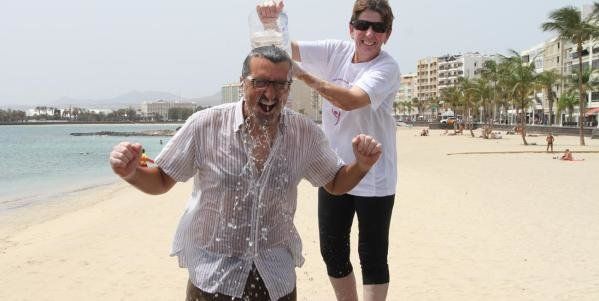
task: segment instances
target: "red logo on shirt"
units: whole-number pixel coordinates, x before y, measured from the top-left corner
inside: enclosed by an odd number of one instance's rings
[[[340,120],[341,112],[340,110],[336,110],[335,108],[331,108],[331,112],[335,118],[336,121],[335,121],[334,125],[337,125],[338,124]]]

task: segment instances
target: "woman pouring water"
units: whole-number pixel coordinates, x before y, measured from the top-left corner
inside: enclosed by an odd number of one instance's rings
[[[350,250],[349,239],[353,216],[357,214],[359,225],[359,245],[358,249],[362,271],[364,300],[385,300],[388,288],[389,272],[387,261],[389,229],[395,195],[397,176],[397,164],[394,120],[392,114],[392,105],[400,84],[400,73],[398,63],[381,48],[391,35],[394,16],[388,2],[384,0],[357,0],[354,4],[348,27],[351,40],[291,41],[292,58],[302,66],[294,66],[294,76],[303,81],[326,99],[322,106],[323,129],[333,148],[343,160],[353,160],[351,145],[346,142],[358,133],[365,133],[380,141],[383,147],[383,155],[358,185],[346,194],[339,196],[332,195],[322,188],[319,189],[319,225],[321,253],[327,268],[327,272],[338,300],[357,300],[357,292],[353,268],[349,258]],[[282,2],[267,1],[257,7],[257,12],[262,23],[271,23],[278,18],[284,7]]]

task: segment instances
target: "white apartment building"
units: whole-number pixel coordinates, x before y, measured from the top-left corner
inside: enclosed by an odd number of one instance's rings
[[[563,76],[567,76],[578,70],[579,66],[577,46],[569,41],[566,41],[555,37],[522,52],[520,52],[525,62],[534,62],[537,73],[552,70]],[[583,43],[582,61],[584,69],[592,68],[595,69],[599,68],[599,41],[594,40]],[[536,100],[534,108],[536,114],[542,116],[543,120],[549,120],[549,105],[547,96],[542,91],[538,91],[535,95]],[[599,91],[589,91],[587,96],[586,111],[588,115],[592,116],[590,120],[596,122],[599,111]],[[566,87],[564,81],[553,88],[557,96],[553,105],[552,111],[557,115],[557,100]],[[592,10],[592,5],[585,5],[582,9],[583,17],[589,15]],[[561,112],[561,116],[554,116],[552,123],[559,123],[565,119],[565,112]],[[579,112],[575,108],[573,116],[577,121]]]
[[[303,81],[295,80],[292,85],[287,104],[287,108],[288,107],[298,112],[307,116],[311,119],[320,123],[322,114],[321,110],[323,99],[315,90],[306,85]]]
[[[474,52],[470,53],[451,55],[450,54],[438,57],[428,58],[422,59],[418,61],[417,74],[417,97],[420,99],[431,99],[439,97],[443,89],[456,85],[459,77],[463,77],[472,79],[479,77],[480,69],[483,67],[484,61],[492,59],[492,57]]]
[[[533,63],[537,74],[544,71],[544,61],[545,57],[544,55],[546,43],[542,43],[531,48],[523,51],[520,54],[524,63],[528,64]],[[544,117],[544,106],[547,102],[547,97],[544,96],[542,91],[539,90],[535,92],[534,100],[531,105],[527,113],[529,116],[530,114],[529,122],[532,123],[536,121],[541,121],[548,117]],[[508,111],[510,115],[514,116],[518,113],[513,109]]]
[[[410,101],[417,96],[417,73],[408,73],[410,74],[401,75],[400,82],[400,87],[396,96],[395,101],[398,102]]]
[[[493,59],[490,56],[482,55],[476,52],[472,53],[469,53],[453,55],[447,55],[438,57],[438,89],[439,93],[443,89],[457,85],[458,77],[462,77],[472,79],[480,77],[480,71],[485,61]]]
[[[494,59],[493,57],[474,52],[471,53],[459,54],[425,58],[418,60],[416,78],[416,97],[421,101],[426,100],[439,99],[442,104],[444,99],[440,99],[442,90],[457,85],[459,77],[463,77],[472,79],[480,76],[480,71],[485,61]],[[442,108],[432,107],[423,115],[436,118]]]
[[[563,76],[567,76],[578,70],[579,66],[577,46],[571,42],[554,37],[540,45],[541,50],[538,56],[542,56],[542,63],[539,68],[539,59],[534,60],[537,72],[548,71],[552,70]],[[590,40],[583,44],[582,60],[584,69],[592,68],[595,69],[599,68],[599,41],[595,40]],[[597,114],[599,114],[599,91],[589,91],[587,96],[586,111],[593,121],[597,122]],[[535,95],[542,98],[542,106],[543,114],[545,119],[549,118],[549,106],[547,96],[541,92]],[[558,98],[565,89],[568,89],[564,81],[553,88]],[[583,5],[582,10],[583,18],[587,18],[593,9],[593,5]],[[558,123],[565,118],[565,112],[561,112],[561,116],[556,116],[552,123]],[[523,52],[523,57],[532,53],[540,46],[537,46]],[[553,106],[552,110],[556,115],[557,111],[557,98]],[[576,120],[578,119],[579,111],[575,108],[573,116]]]
[[[241,84],[242,83],[238,82],[236,83],[232,83],[226,84],[221,87],[221,103],[230,103],[239,101],[240,97],[240,92]]]
[[[141,106],[141,113],[143,117],[150,118],[158,116],[165,120],[169,119],[168,113],[169,109],[174,108],[182,108],[195,110],[196,106],[194,103],[188,102],[177,102],[173,101],[157,100],[159,101],[147,102],[143,102]]]
[[[592,40],[583,44],[582,58],[583,70],[587,70],[590,68],[595,69],[599,69],[599,44],[597,40]],[[578,71],[579,67],[579,62],[577,48],[574,44],[567,42],[566,45],[564,61],[565,62],[564,75],[567,75]],[[596,121],[599,113],[599,91],[589,91],[588,93],[586,107],[586,113],[592,117],[594,121]],[[573,115],[577,120],[578,117],[578,110],[576,109]]]
[[[437,57],[428,57],[430,58],[419,59],[417,65],[417,81],[416,85],[417,87],[416,96],[421,100],[427,100],[439,97],[437,86],[438,80],[438,74]]]

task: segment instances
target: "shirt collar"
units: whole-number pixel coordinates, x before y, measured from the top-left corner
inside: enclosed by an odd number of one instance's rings
[[[240,98],[240,100],[236,103],[235,107],[234,118],[234,131],[237,132],[240,130],[242,125],[244,124],[243,109],[244,98]]]

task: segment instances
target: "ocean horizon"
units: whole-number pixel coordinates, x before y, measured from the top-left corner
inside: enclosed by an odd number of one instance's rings
[[[182,124],[45,124],[41,125],[0,125],[0,186],[0,213],[54,199],[71,193],[117,182],[119,178],[112,172],[108,162],[109,154],[113,146],[122,141],[128,141],[141,143],[151,158],[156,157],[170,137],[136,136],[72,136],[71,133],[110,131],[133,132],[151,130],[175,129]]]

